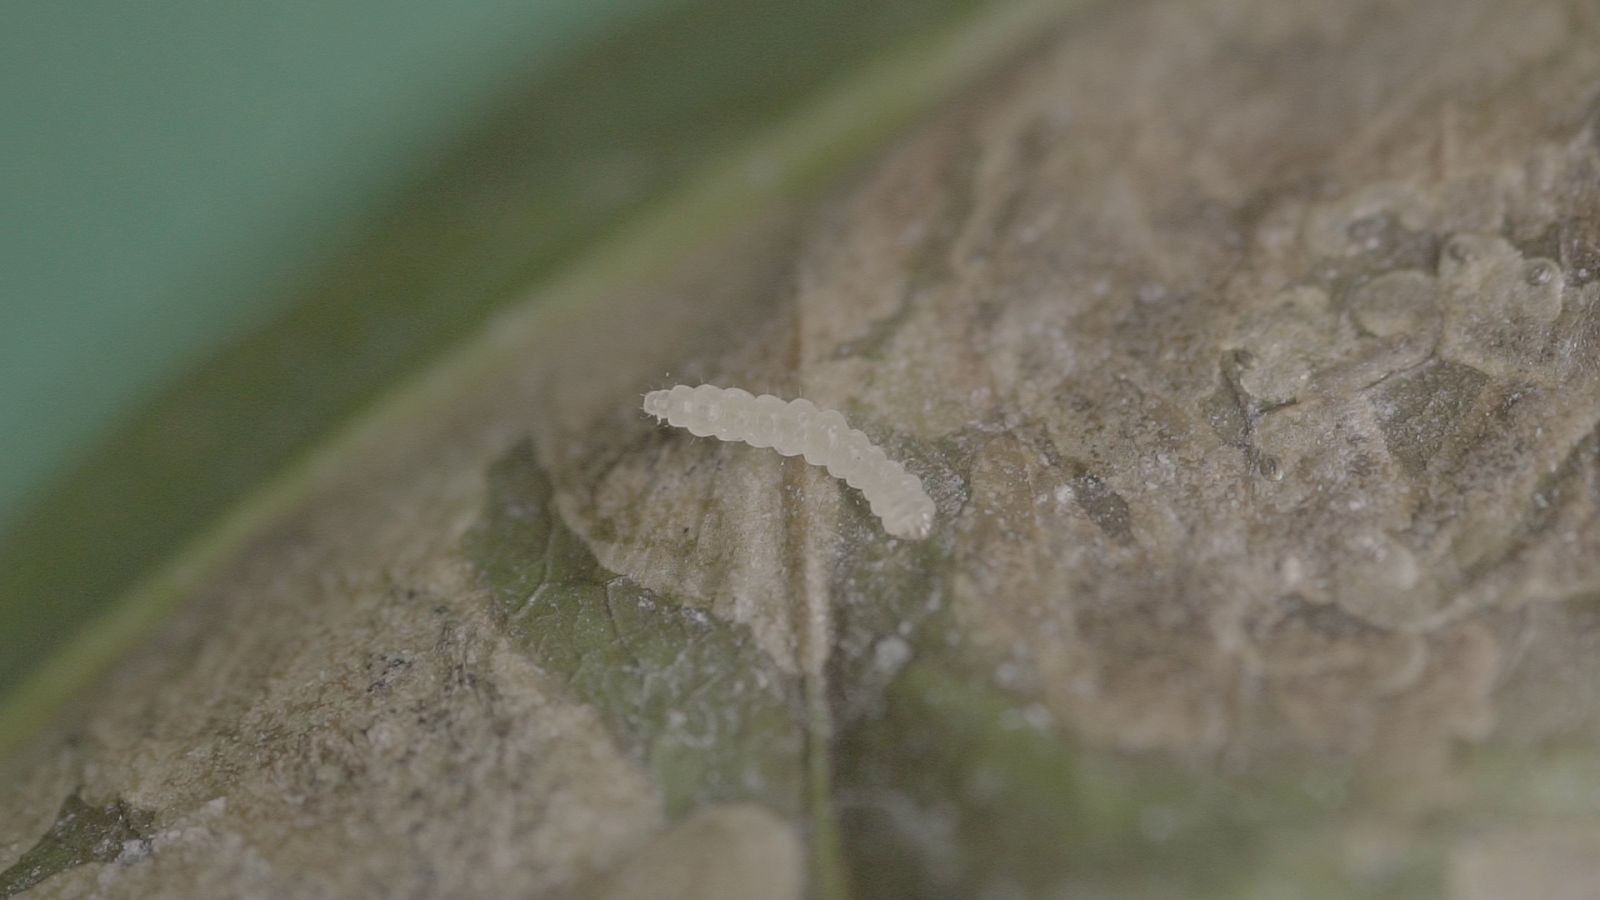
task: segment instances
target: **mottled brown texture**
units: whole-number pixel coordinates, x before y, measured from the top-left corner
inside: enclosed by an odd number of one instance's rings
[[[826,214],[800,249],[789,321],[711,366],[715,376],[759,390],[776,381],[861,417],[909,454],[960,437],[969,448],[933,479],[962,622],[1003,655],[1014,655],[1051,711],[1075,729],[1118,746],[1187,750],[1286,740],[1328,747],[1410,770],[1439,771],[1453,741],[1486,736],[1503,654],[1484,617],[1600,590],[1592,443],[1600,411],[1595,291],[1563,245],[1594,219],[1597,154],[1588,102],[1600,76],[1593,7],[1555,3],[1233,3],[1133,4],[1104,15],[896,150]],[[604,470],[570,507],[613,567],[659,584],[716,582],[728,541],[700,536],[660,561],[652,550],[679,533],[659,503],[760,536],[786,520],[759,517],[744,485],[774,480],[776,466],[732,448],[656,437],[654,449]],[[704,496],[696,514],[632,472],[643,465],[683,493]],[[768,367],[784,353],[795,361],[780,380]]]
[[[643,886],[742,885],[758,848],[786,861],[765,873],[774,897],[800,890],[787,855],[841,818],[844,844],[810,843],[813,878],[840,852],[862,896],[1447,896],[1578,895],[1592,877],[1600,779],[1600,313],[1600,11],[1590,2],[1171,0],[1114,4],[1064,32],[903,141],[792,228],[786,218],[593,316],[372,452],[372,463],[259,541],[93,703],[79,736],[9,789],[22,815],[0,825],[0,849],[27,846],[71,790],[159,811],[149,858],[74,869],[36,895],[217,896],[262,893],[356,896],[637,895]],[[646,773],[493,616],[457,542],[482,508],[483,471],[530,432],[556,517],[582,540],[599,577],[732,623],[804,691],[811,822],[726,803],[665,823]],[[884,536],[859,498],[797,459],[654,428],[635,408],[644,390],[702,379],[838,408],[921,479],[940,509],[931,539],[914,545]],[[1042,821],[1006,820],[998,797]]]
[[[1600,80],[1600,15],[1591,3],[1274,3],[1218,2],[1127,4],[1103,14],[898,148],[823,213],[799,250],[787,312],[740,349],[695,363],[710,379],[763,391],[779,385],[863,421],[873,438],[896,446],[941,505],[935,536],[950,566],[942,588],[965,632],[987,649],[997,683],[1036,698],[1065,731],[1098,746],[1251,759],[1292,747],[1352,760],[1378,784],[1375,809],[1398,820],[1458,803],[1460,747],[1493,737],[1528,744],[1593,737],[1597,683],[1556,673],[1592,669],[1579,649],[1547,632],[1552,617],[1600,591],[1600,323],[1589,233],[1600,214],[1595,99]],[[649,447],[567,480],[569,514],[611,567],[732,616],[765,607],[769,562],[728,548],[795,543],[833,555],[833,600],[789,589],[814,610],[876,601],[853,586],[852,542],[868,540],[857,503],[785,481],[773,462],[706,442],[655,438]],[[1496,693],[1532,665],[1549,674],[1547,695]]]

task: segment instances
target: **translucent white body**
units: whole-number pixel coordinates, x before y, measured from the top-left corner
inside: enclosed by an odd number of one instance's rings
[[[738,388],[681,385],[645,395],[643,411],[698,436],[713,436],[726,441],[744,441],[756,447],[772,447],[785,456],[803,455],[808,463],[825,467],[829,473],[861,491],[889,534],[917,541],[929,535],[936,506],[922,487],[921,481],[869,440],[863,432],[850,428],[840,412],[820,410],[808,400],[785,401],[772,395],[755,396]]]

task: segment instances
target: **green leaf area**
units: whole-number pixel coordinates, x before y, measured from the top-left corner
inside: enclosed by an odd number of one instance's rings
[[[1354,813],[1365,805],[1360,778],[1346,762],[1299,754],[1238,764],[1217,758],[1127,753],[1087,746],[1054,727],[1040,707],[998,686],[946,639],[922,639],[915,657],[887,685],[876,711],[844,726],[834,748],[834,796],[856,896],[864,898],[1069,897],[1140,898],[1399,898],[1443,896],[1443,843],[1435,832],[1414,834],[1402,866],[1365,871],[1350,865],[1344,839]],[[940,615],[926,624],[944,631]]]
[[[929,664],[913,662],[888,687],[883,714],[848,728],[836,750],[836,794],[857,897],[971,897],[1238,898],[1398,898],[1443,896],[1442,845],[1428,837],[1414,843],[1402,867],[1368,872],[1353,871],[1343,854],[1338,826],[1354,806],[1355,782],[1348,768],[1325,761],[1285,760],[1233,773],[1215,760],[1180,761],[1086,748],[1055,733],[1003,692]]]
[[[44,836],[9,867],[0,872],[0,898],[8,898],[28,890],[46,879],[69,869],[92,862],[111,862],[129,850],[129,844],[145,841],[153,830],[155,814],[116,800],[99,807],[91,806],[74,793],[64,801],[54,822]]]
[[[679,817],[711,801],[752,800],[792,817],[801,813],[805,746],[798,679],[783,673],[757,645],[748,629],[659,598],[625,577],[606,571],[552,508],[552,484],[535,459],[530,442],[523,442],[489,470],[489,505],[479,523],[464,538],[464,552],[492,586],[494,608],[517,641],[548,672],[561,678],[581,701],[596,709],[621,747],[655,776],[668,816]]]

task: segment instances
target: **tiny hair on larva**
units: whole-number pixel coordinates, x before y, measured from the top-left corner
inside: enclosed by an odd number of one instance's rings
[[[936,507],[919,480],[872,442],[862,431],[850,427],[840,412],[820,409],[807,399],[787,401],[772,395],[755,396],[739,388],[679,385],[645,394],[642,410],[658,419],[702,437],[712,436],[725,441],[742,441],[759,448],[771,447],[784,456],[802,455],[808,463],[824,467],[830,474],[861,491],[889,535],[915,541],[929,536]]]

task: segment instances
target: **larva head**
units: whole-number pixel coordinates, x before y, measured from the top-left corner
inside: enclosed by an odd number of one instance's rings
[[[668,398],[669,392],[665,390],[660,390],[646,393],[642,407],[646,413],[655,417],[659,420],[663,420],[667,417],[668,409]]]

